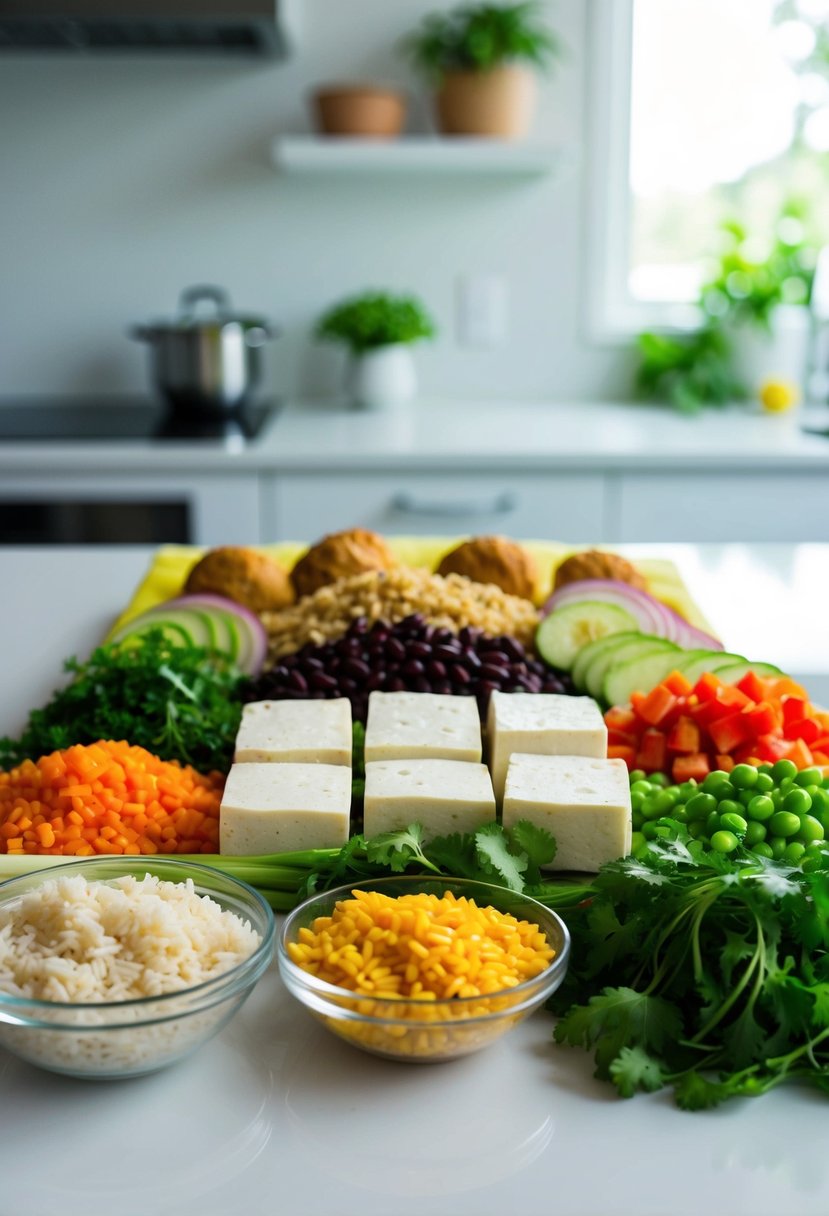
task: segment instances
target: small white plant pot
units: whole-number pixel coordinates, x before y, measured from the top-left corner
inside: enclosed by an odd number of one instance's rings
[[[810,336],[809,310],[801,306],[778,306],[771,315],[771,332],[745,323],[727,326],[727,334],[732,348],[732,368],[737,380],[745,386],[752,400],[757,401],[764,384],[770,381],[782,381],[795,385],[802,395],[806,378]]]
[[[347,388],[352,403],[359,408],[380,410],[397,408],[413,400],[417,392],[416,372],[412,352],[407,344],[394,344],[376,348],[352,357],[348,373]]]

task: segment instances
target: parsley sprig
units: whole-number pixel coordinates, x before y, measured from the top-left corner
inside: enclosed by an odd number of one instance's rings
[[[127,740],[166,759],[175,759],[201,769],[228,769],[241,714],[240,687],[242,676],[220,654],[197,647],[172,644],[160,630],[152,630],[126,643],[99,646],[84,663],[72,657],[63,666],[72,679],[43,707],[32,712],[20,739],[0,738],[0,769],[7,769],[27,758],[35,758],[69,746],[94,742],[102,738]]]
[[[605,865],[593,884],[593,900],[567,915],[573,939],[572,962],[565,984],[550,1004],[562,1016],[555,1030],[556,1041],[593,1050],[597,1076],[612,1082],[623,1097],[672,1085],[678,1105],[689,1110],[707,1109],[734,1097],[760,1095],[795,1076],[829,1092],[829,885],[825,872],[808,873],[760,857],[736,865],[720,854],[706,852],[696,841],[678,839],[652,842],[646,855]]]

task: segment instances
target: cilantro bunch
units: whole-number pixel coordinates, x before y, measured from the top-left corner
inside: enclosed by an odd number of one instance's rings
[[[241,715],[240,687],[243,676],[216,652],[170,642],[159,628],[130,639],[128,643],[101,646],[83,663],[72,657],[63,665],[72,680],[56,692],[47,705],[32,712],[20,739],[0,738],[0,769],[7,769],[27,758],[33,759],[71,745],[91,743],[101,739],[127,740],[165,759],[188,763],[201,770],[229,768]]]
[[[569,975],[550,1005],[561,1017],[555,1029],[556,1041],[593,1050],[597,1076],[612,1082],[623,1097],[672,1085],[678,1106],[690,1110],[708,1109],[732,1097],[759,1095],[794,1077],[829,1092],[829,881],[825,872],[810,873],[759,857],[739,865],[691,840],[652,841],[646,853],[606,865],[594,881],[592,901],[567,915],[573,943]]]

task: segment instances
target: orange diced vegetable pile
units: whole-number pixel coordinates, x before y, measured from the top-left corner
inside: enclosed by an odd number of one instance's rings
[[[162,760],[145,749],[123,742],[101,741],[90,745],[75,745],[0,773],[0,854],[41,854],[87,856],[99,854],[218,853],[220,804],[225,779],[218,773],[203,775],[187,765]]]
[[[723,684],[714,674],[706,673],[693,686],[677,671],[647,693],[634,692],[629,707],[613,707],[604,715],[608,731],[608,757],[624,759],[629,768],[669,774],[675,782],[704,779],[711,770],[730,771],[737,763],[764,764],[787,758],[801,770],[816,765],[829,765],[829,714],[812,707],[803,688],[787,677],[762,678],[750,672],[735,685]]]

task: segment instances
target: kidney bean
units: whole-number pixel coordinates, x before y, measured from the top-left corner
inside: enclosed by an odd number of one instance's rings
[[[458,664],[454,664],[448,670],[448,674],[451,681],[456,685],[463,686],[470,683],[471,677],[468,671],[463,667]]]
[[[401,670],[402,675],[412,678],[424,675],[424,664],[418,659],[411,659],[402,665]]]
[[[461,644],[455,640],[433,646],[432,650],[432,654],[434,658],[441,661],[450,663],[458,660],[463,651]]]
[[[436,681],[445,680],[447,673],[447,666],[442,662],[434,659],[425,664],[426,673],[429,678]]]
[[[288,687],[293,690],[300,693],[306,693],[308,689],[307,680],[297,668],[290,672],[288,679]]]

